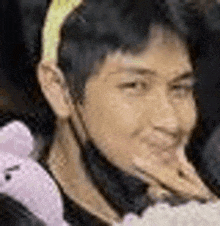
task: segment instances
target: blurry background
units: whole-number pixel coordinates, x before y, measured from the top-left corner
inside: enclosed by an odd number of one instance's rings
[[[33,134],[37,137],[41,135],[46,143],[49,143],[52,138],[54,124],[54,116],[43,96],[37,82],[35,75],[36,64],[39,60],[41,48],[40,49],[41,33],[43,22],[49,2],[49,0],[1,0],[0,11],[0,126],[3,126],[7,123],[15,119],[20,120],[26,123]]]

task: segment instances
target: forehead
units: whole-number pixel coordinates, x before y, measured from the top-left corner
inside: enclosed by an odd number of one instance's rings
[[[154,26],[151,28],[150,35],[148,42],[144,45],[142,51],[136,55],[129,53],[125,53],[125,54],[120,51],[118,51],[108,55],[104,63],[101,67],[101,76],[106,76],[106,72],[113,73],[120,70],[124,68],[135,67],[152,71],[156,74],[168,78],[173,79],[180,74],[188,73],[193,71],[187,46],[186,44],[175,32],[160,26]]]

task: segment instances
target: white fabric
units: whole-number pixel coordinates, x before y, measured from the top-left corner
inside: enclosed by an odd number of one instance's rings
[[[114,226],[216,226],[220,225],[220,201],[213,203],[201,204],[197,202],[193,201],[190,203],[175,207],[172,207],[167,204],[159,204],[146,210],[141,219],[133,214],[129,214],[125,217],[123,222],[120,224],[115,223]]]

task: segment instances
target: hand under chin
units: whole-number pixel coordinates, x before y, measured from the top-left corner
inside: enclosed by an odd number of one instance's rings
[[[164,193],[168,195],[169,191],[171,191],[179,196],[189,200],[193,199],[200,200],[209,200],[214,198],[214,196],[204,184],[195,171],[194,167],[185,159],[179,158],[179,156],[170,156],[170,158],[163,158],[163,156],[157,156],[153,154],[149,156],[148,161],[144,161],[142,158],[136,157],[134,159],[134,163],[136,170],[136,174],[144,181],[152,186],[151,190],[154,195],[159,197],[164,196]]]

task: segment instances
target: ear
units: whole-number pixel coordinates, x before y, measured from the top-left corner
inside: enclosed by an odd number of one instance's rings
[[[38,67],[38,74],[37,72],[38,80],[39,82],[43,93],[53,110],[57,117],[62,119],[69,118],[71,111],[71,98],[69,94],[69,90],[66,84],[66,82],[64,76],[62,72],[57,66],[55,63],[51,62],[41,62]]]

